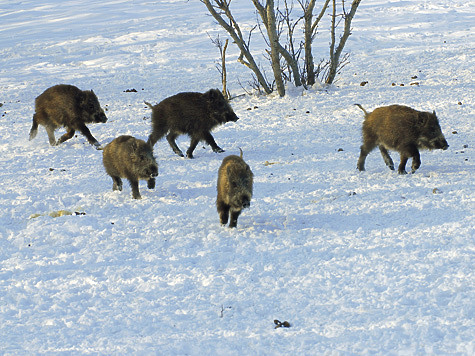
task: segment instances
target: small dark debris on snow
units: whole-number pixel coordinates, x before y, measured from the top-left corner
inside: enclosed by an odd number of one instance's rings
[[[291,327],[290,323],[286,321],[282,322],[281,322],[278,320],[274,320],[274,322],[275,326],[276,324],[275,329],[282,327],[286,327],[287,328]]]
[[[453,132],[452,130],[452,134],[458,134],[458,132],[454,130]]]
[[[458,105],[463,105],[461,101],[460,102],[459,100]]]
[[[341,152],[345,150],[342,148],[340,148],[336,151]]]
[[[368,81],[364,81],[360,83],[360,86],[364,86],[369,83],[368,82]]]
[[[86,213],[84,212],[77,212],[76,210],[75,215],[86,215]]]
[[[131,92],[136,92],[138,91],[134,88],[130,89],[126,89],[124,92],[128,93]]]

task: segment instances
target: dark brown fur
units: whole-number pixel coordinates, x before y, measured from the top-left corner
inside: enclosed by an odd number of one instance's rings
[[[250,168],[242,158],[242,149],[240,157],[235,155],[228,156],[224,158],[219,169],[217,185],[217,199],[216,204],[220,219],[221,224],[226,225],[229,218],[229,213],[231,213],[229,228],[237,227],[237,220],[243,208],[249,208],[253,190],[253,174]]]
[[[231,107],[220,91],[216,89],[212,89],[204,93],[186,92],[177,94],[165,99],[158,104],[154,106],[147,102],[144,103],[152,109],[152,131],[147,142],[153,147],[157,141],[167,134],[166,138],[175,153],[183,157],[184,155],[177,145],[175,141],[178,136],[185,133],[191,137],[191,141],[190,146],[186,153],[188,158],[193,158],[193,152],[199,142],[204,141],[208,143],[212,148],[214,152],[224,152],[224,150],[218,146],[210,132],[217,126],[230,121],[237,121],[238,119]]]
[[[369,114],[361,105],[355,104],[365,112],[365,120],[362,127],[363,141],[357,167],[361,171],[365,170],[365,160],[368,154],[377,146],[378,146],[386,164],[391,170],[394,170],[394,164],[387,150],[394,150],[400,153],[400,164],[398,168],[398,174],[406,174],[405,167],[409,158],[412,157],[412,174],[419,168],[421,163],[419,149],[441,149],[445,150],[449,147],[442,132],[437,118],[435,112],[421,112],[406,106],[398,105],[394,105],[383,107],[379,107]]]
[[[93,91],[83,91],[72,85],[67,85],[61,84],[49,88],[36,98],[35,103],[35,113],[33,116],[33,123],[30,132],[30,141],[37,135],[38,125],[44,126],[48,135],[50,145],[55,146],[73,137],[76,130],[80,131],[87,139],[89,143],[93,145],[97,148],[100,148],[100,144],[93,136],[85,124],[88,123],[105,123],[107,118],[104,112],[101,108],[97,97]],[[58,128],[64,126],[68,131],[57,141],[55,140],[54,131]]]
[[[113,190],[122,190],[122,182],[121,178],[125,178],[129,181],[132,191],[134,199],[141,199],[138,184],[138,180],[147,180],[147,185],[149,189],[155,188],[155,178],[158,174],[158,166],[153,154],[151,146],[144,141],[133,137],[124,135],[116,138],[105,147],[103,153],[103,164],[108,175],[112,176],[113,184]]]

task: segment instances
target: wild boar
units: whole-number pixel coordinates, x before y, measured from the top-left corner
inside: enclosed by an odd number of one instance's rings
[[[49,88],[36,98],[35,103],[35,112],[29,138],[31,140],[37,136],[38,125],[44,126],[48,135],[50,145],[54,146],[72,138],[76,130],[80,131],[87,139],[89,143],[100,149],[100,144],[93,136],[85,124],[88,123],[105,123],[107,118],[98,101],[97,97],[93,91],[83,91],[76,87],[71,85],[60,84]],[[67,131],[57,142],[55,139],[54,131],[60,127],[65,127]]]
[[[190,146],[186,152],[187,158],[193,158],[193,152],[200,141],[204,141],[212,147],[213,151],[220,153],[225,151],[218,146],[210,132],[217,126],[230,121],[236,122],[238,118],[227,101],[219,90],[212,89],[204,93],[189,92],[179,93],[165,99],[158,104],[154,106],[145,101],[145,104],[152,109],[152,132],[148,139],[148,143],[152,146],[166,134],[167,140],[174,152],[179,156],[184,157],[182,152],[177,145],[175,141],[178,136],[185,133],[191,137],[191,141]]]
[[[365,120],[362,127],[363,141],[357,166],[360,171],[365,171],[365,160],[368,154],[378,145],[385,163],[392,170],[394,170],[394,164],[387,150],[393,150],[399,152],[400,156],[400,164],[398,168],[398,174],[406,174],[405,166],[409,158],[412,157],[412,174],[420,167],[421,163],[419,149],[441,149],[446,150],[449,146],[441,130],[440,125],[435,112],[431,113],[418,111],[406,106],[399,105],[395,105],[380,107],[369,113],[359,104],[355,104],[365,113]]]
[[[250,168],[243,159],[242,149],[239,157],[233,154],[224,158],[218,172],[217,191],[217,197],[216,204],[221,224],[226,225],[229,218],[229,212],[231,212],[229,227],[233,228],[237,226],[237,220],[243,208],[249,208],[253,192],[253,174]]]
[[[108,175],[112,177],[113,183],[113,190],[117,190],[122,191],[122,182],[121,178],[125,178],[129,181],[134,199],[141,199],[138,184],[138,180],[147,180],[147,185],[149,189],[155,189],[155,179],[158,175],[158,165],[153,155],[153,151],[151,146],[143,140],[137,139],[131,136],[124,135],[116,138],[106,146],[103,151],[103,164]]]

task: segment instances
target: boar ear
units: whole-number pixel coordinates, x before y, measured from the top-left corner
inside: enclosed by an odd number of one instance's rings
[[[419,126],[424,126],[427,122],[429,118],[429,114],[426,112],[419,112],[418,114],[418,118],[417,122]]]
[[[208,92],[208,94],[209,98],[213,101],[219,98],[220,91],[216,89],[210,89]]]

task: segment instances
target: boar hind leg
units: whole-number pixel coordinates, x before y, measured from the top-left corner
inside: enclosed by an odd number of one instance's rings
[[[382,146],[379,146],[380,151],[382,156],[385,163],[389,168],[390,170],[394,170],[394,165],[393,161],[390,156],[386,148]]]
[[[57,144],[54,133],[55,130],[54,127],[48,126],[45,127],[48,136],[49,142],[51,146],[55,146],[60,143],[59,142],[59,140]]]
[[[223,225],[226,225],[228,221],[229,217],[229,211],[230,207],[226,204],[223,202],[221,201],[217,203],[217,208],[219,215],[220,219],[220,223]]]
[[[134,199],[141,199],[141,195],[139,191],[139,189],[138,180],[134,179],[129,179],[129,182],[132,190],[132,194]]]
[[[164,126],[153,125],[152,132],[149,137],[147,143],[150,144],[151,147],[153,147],[156,143],[158,141],[167,133],[168,129],[164,128]]]
[[[206,142],[212,147],[213,151],[214,152],[221,153],[225,152],[224,150],[217,145],[213,137],[210,132],[206,132],[203,136]]]
[[[117,176],[114,176],[112,177],[113,181],[113,191],[117,191],[115,190],[122,191],[123,186],[121,178]]]
[[[58,145],[70,139],[74,136],[75,132],[75,130],[73,129],[68,129],[66,133],[60,137],[56,144]]]
[[[357,163],[357,167],[359,171],[365,171],[365,161],[368,154],[374,149],[376,145],[372,144],[373,145],[369,145],[365,143],[361,147],[360,155]]]
[[[237,222],[238,218],[241,213],[241,210],[237,210],[239,211],[232,211],[231,214],[229,227],[231,228],[235,228],[237,226]]]
[[[166,137],[167,140],[173,151],[178,155],[182,157],[184,157],[184,155],[182,151],[180,150],[175,141],[178,136],[178,134],[173,132],[170,132]]]

